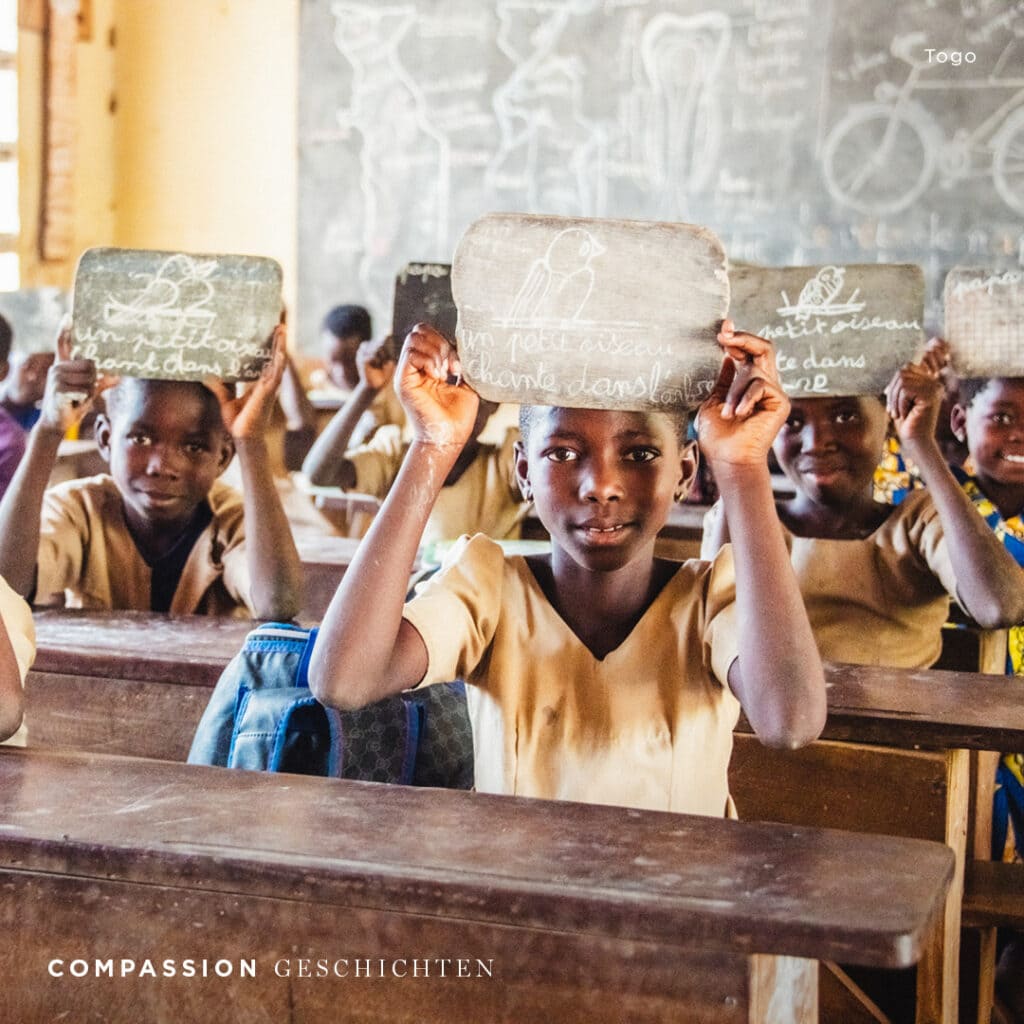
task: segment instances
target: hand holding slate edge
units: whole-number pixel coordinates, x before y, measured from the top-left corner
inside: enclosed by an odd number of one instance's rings
[[[715,472],[718,466],[765,465],[771,444],[788,415],[790,404],[780,385],[772,343],[754,335],[735,331],[732,321],[726,318],[717,338],[725,353],[720,372],[711,395],[701,406],[697,418],[698,437],[701,449]]]
[[[40,421],[41,428],[59,432],[61,436],[82,421],[96,396],[117,383],[117,378],[105,376],[98,378],[94,362],[89,359],[72,359],[71,317],[64,317],[56,342],[56,358],[48,373],[41,408]]]
[[[886,390],[887,410],[894,423],[902,446],[916,463],[939,453],[935,431],[944,396],[944,387],[941,374],[949,359],[948,347],[942,339],[934,338],[928,344],[919,362],[906,364],[897,371]]]
[[[390,384],[395,375],[396,364],[392,351],[393,338],[389,335],[382,339],[365,341],[359,345],[356,354],[356,363],[360,381],[368,388],[378,391]]]

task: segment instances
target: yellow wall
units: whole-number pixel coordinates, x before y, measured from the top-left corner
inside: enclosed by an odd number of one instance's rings
[[[78,46],[78,144],[75,203],[76,251],[99,244],[212,252],[241,252],[273,256],[284,266],[286,300],[294,304],[296,259],[298,0],[93,0],[93,34]],[[37,33],[23,31],[21,35],[23,284],[70,284],[75,264],[40,264],[36,256],[41,108],[41,40]]]

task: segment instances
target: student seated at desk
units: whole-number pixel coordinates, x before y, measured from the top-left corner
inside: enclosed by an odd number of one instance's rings
[[[479,437],[499,405],[480,400],[469,437],[450,470],[437,497],[423,535],[424,547],[454,539],[465,533],[483,533],[497,540],[518,539],[528,508],[516,480],[514,446],[519,431],[509,429],[501,445],[484,444]],[[361,345],[357,357],[359,383],[334,420],[318,440],[304,462],[303,471],[313,485],[334,486],[383,499],[391,489],[410,448],[398,426],[383,427],[364,445],[349,447],[352,430],[382,391],[391,391],[396,362],[380,342]]]
[[[8,745],[24,745],[23,708],[23,688],[25,677],[35,656],[35,633],[31,610],[25,601],[15,593],[4,580],[0,577],[0,741],[7,741]]]
[[[875,396],[796,398],[773,447],[779,463],[796,488],[796,497],[776,503],[815,637],[824,660],[911,668],[932,666],[941,652],[941,629],[948,616],[951,596],[984,628],[1000,628],[1024,620],[1024,574],[972,508],[945,461],[935,438],[935,422],[943,398],[939,372],[946,359],[944,348],[932,344],[920,364],[909,364],[897,372],[887,390],[888,406],[903,450],[917,466],[928,489],[910,492],[898,506],[881,503],[873,499],[873,477],[887,433],[887,404]],[[717,550],[733,534],[727,517],[718,505],[708,513],[702,545],[704,558]]]
[[[99,389],[93,361],[70,358],[70,330],[61,331],[57,359],[48,376],[41,417],[30,436],[28,451],[0,508],[0,571],[21,596],[46,598],[63,591],[68,608],[149,610],[209,614],[249,614],[262,619],[288,619],[298,612],[301,585],[299,559],[273,483],[263,430],[283,370],[284,328],[277,328],[272,357],[260,378],[242,398],[218,380],[209,383],[124,379],[106,393],[106,411],[97,418],[96,441],[111,474],[71,481],[45,491],[61,437],[84,415]],[[237,449],[241,465],[245,498],[217,480]]]
[[[372,339],[372,324],[369,312],[360,305],[338,305],[328,312],[321,326],[321,338],[326,364],[325,370],[317,372],[315,386],[324,398],[336,397],[335,409],[356,390],[360,382],[357,361],[357,350]],[[332,416],[318,411],[302,384],[298,371],[289,358],[280,390],[279,401],[285,416],[284,455],[285,466],[290,471],[298,470],[317,437],[327,426]],[[386,388],[379,391],[353,428],[349,443],[360,444],[372,438],[378,428],[390,424],[405,425],[405,415],[393,389]],[[390,345],[389,337],[377,345]]]
[[[477,790],[721,816],[729,809],[727,770],[740,705],[756,731],[770,744],[793,748],[817,737],[826,714],[823,674],[774,510],[765,454],[789,406],[779,386],[770,342],[733,332],[728,321],[719,337],[727,353],[715,392],[700,410],[700,441],[714,469],[734,531],[734,545],[711,562],[671,563],[654,556],[655,539],[675,498],[691,485],[696,466],[696,449],[685,441],[686,415],[535,407],[521,411],[522,439],[516,446],[516,472],[553,541],[550,555],[504,557],[499,546],[483,535],[464,539],[408,605],[403,605],[406,584],[431,507],[469,439],[478,416],[478,396],[460,377],[457,354],[444,337],[422,324],[410,334],[398,368],[401,395],[415,438],[390,493],[328,608],[310,664],[310,685],[322,703],[356,708],[413,686],[465,678],[474,737]]]

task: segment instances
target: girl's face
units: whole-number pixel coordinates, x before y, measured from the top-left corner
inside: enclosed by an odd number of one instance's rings
[[[678,491],[687,489],[696,469],[695,446],[680,444],[675,423],[667,414],[560,408],[535,409],[527,440],[517,445],[516,471],[522,487],[533,499],[539,517],[551,535],[552,541],[584,569],[608,572],[622,567],[640,555],[653,556],[653,545]]]
[[[965,437],[976,474],[983,483],[1018,487],[1024,485],[1024,378],[995,378],[977,395],[966,409],[959,404],[954,407],[951,418],[953,427],[958,436]]]
[[[772,447],[780,466],[801,494],[818,504],[837,507],[869,497],[874,473],[882,454],[889,420],[884,406],[877,397],[851,397],[796,398],[792,400],[790,414]]]

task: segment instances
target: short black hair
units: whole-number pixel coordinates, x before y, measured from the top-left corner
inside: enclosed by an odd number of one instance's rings
[[[108,419],[112,420],[117,414],[125,395],[130,388],[135,388],[150,391],[173,387],[194,389],[202,399],[206,412],[223,426],[220,404],[215,394],[201,382],[144,378],[125,377],[120,380],[118,384],[103,393],[104,406]]]
[[[690,439],[690,429],[695,416],[696,410],[674,409],[672,410],[661,410],[672,420],[680,445],[685,446]],[[548,406],[528,405],[520,405],[519,419],[520,437],[525,447],[528,443],[529,436],[539,411]]]
[[[0,314],[0,362],[6,363],[9,359],[11,349],[13,340],[13,330],[8,320]]]
[[[372,321],[369,313],[363,306],[347,304],[336,306],[328,312],[323,321],[323,328],[330,332],[334,337],[341,338],[352,335],[357,335],[363,340],[370,340],[372,336]]]
[[[1006,380],[1019,380],[1024,379],[1018,376],[1009,377],[987,377],[967,378],[959,381],[957,400],[958,404],[965,408],[969,408],[975,398],[985,390],[993,381]]]

